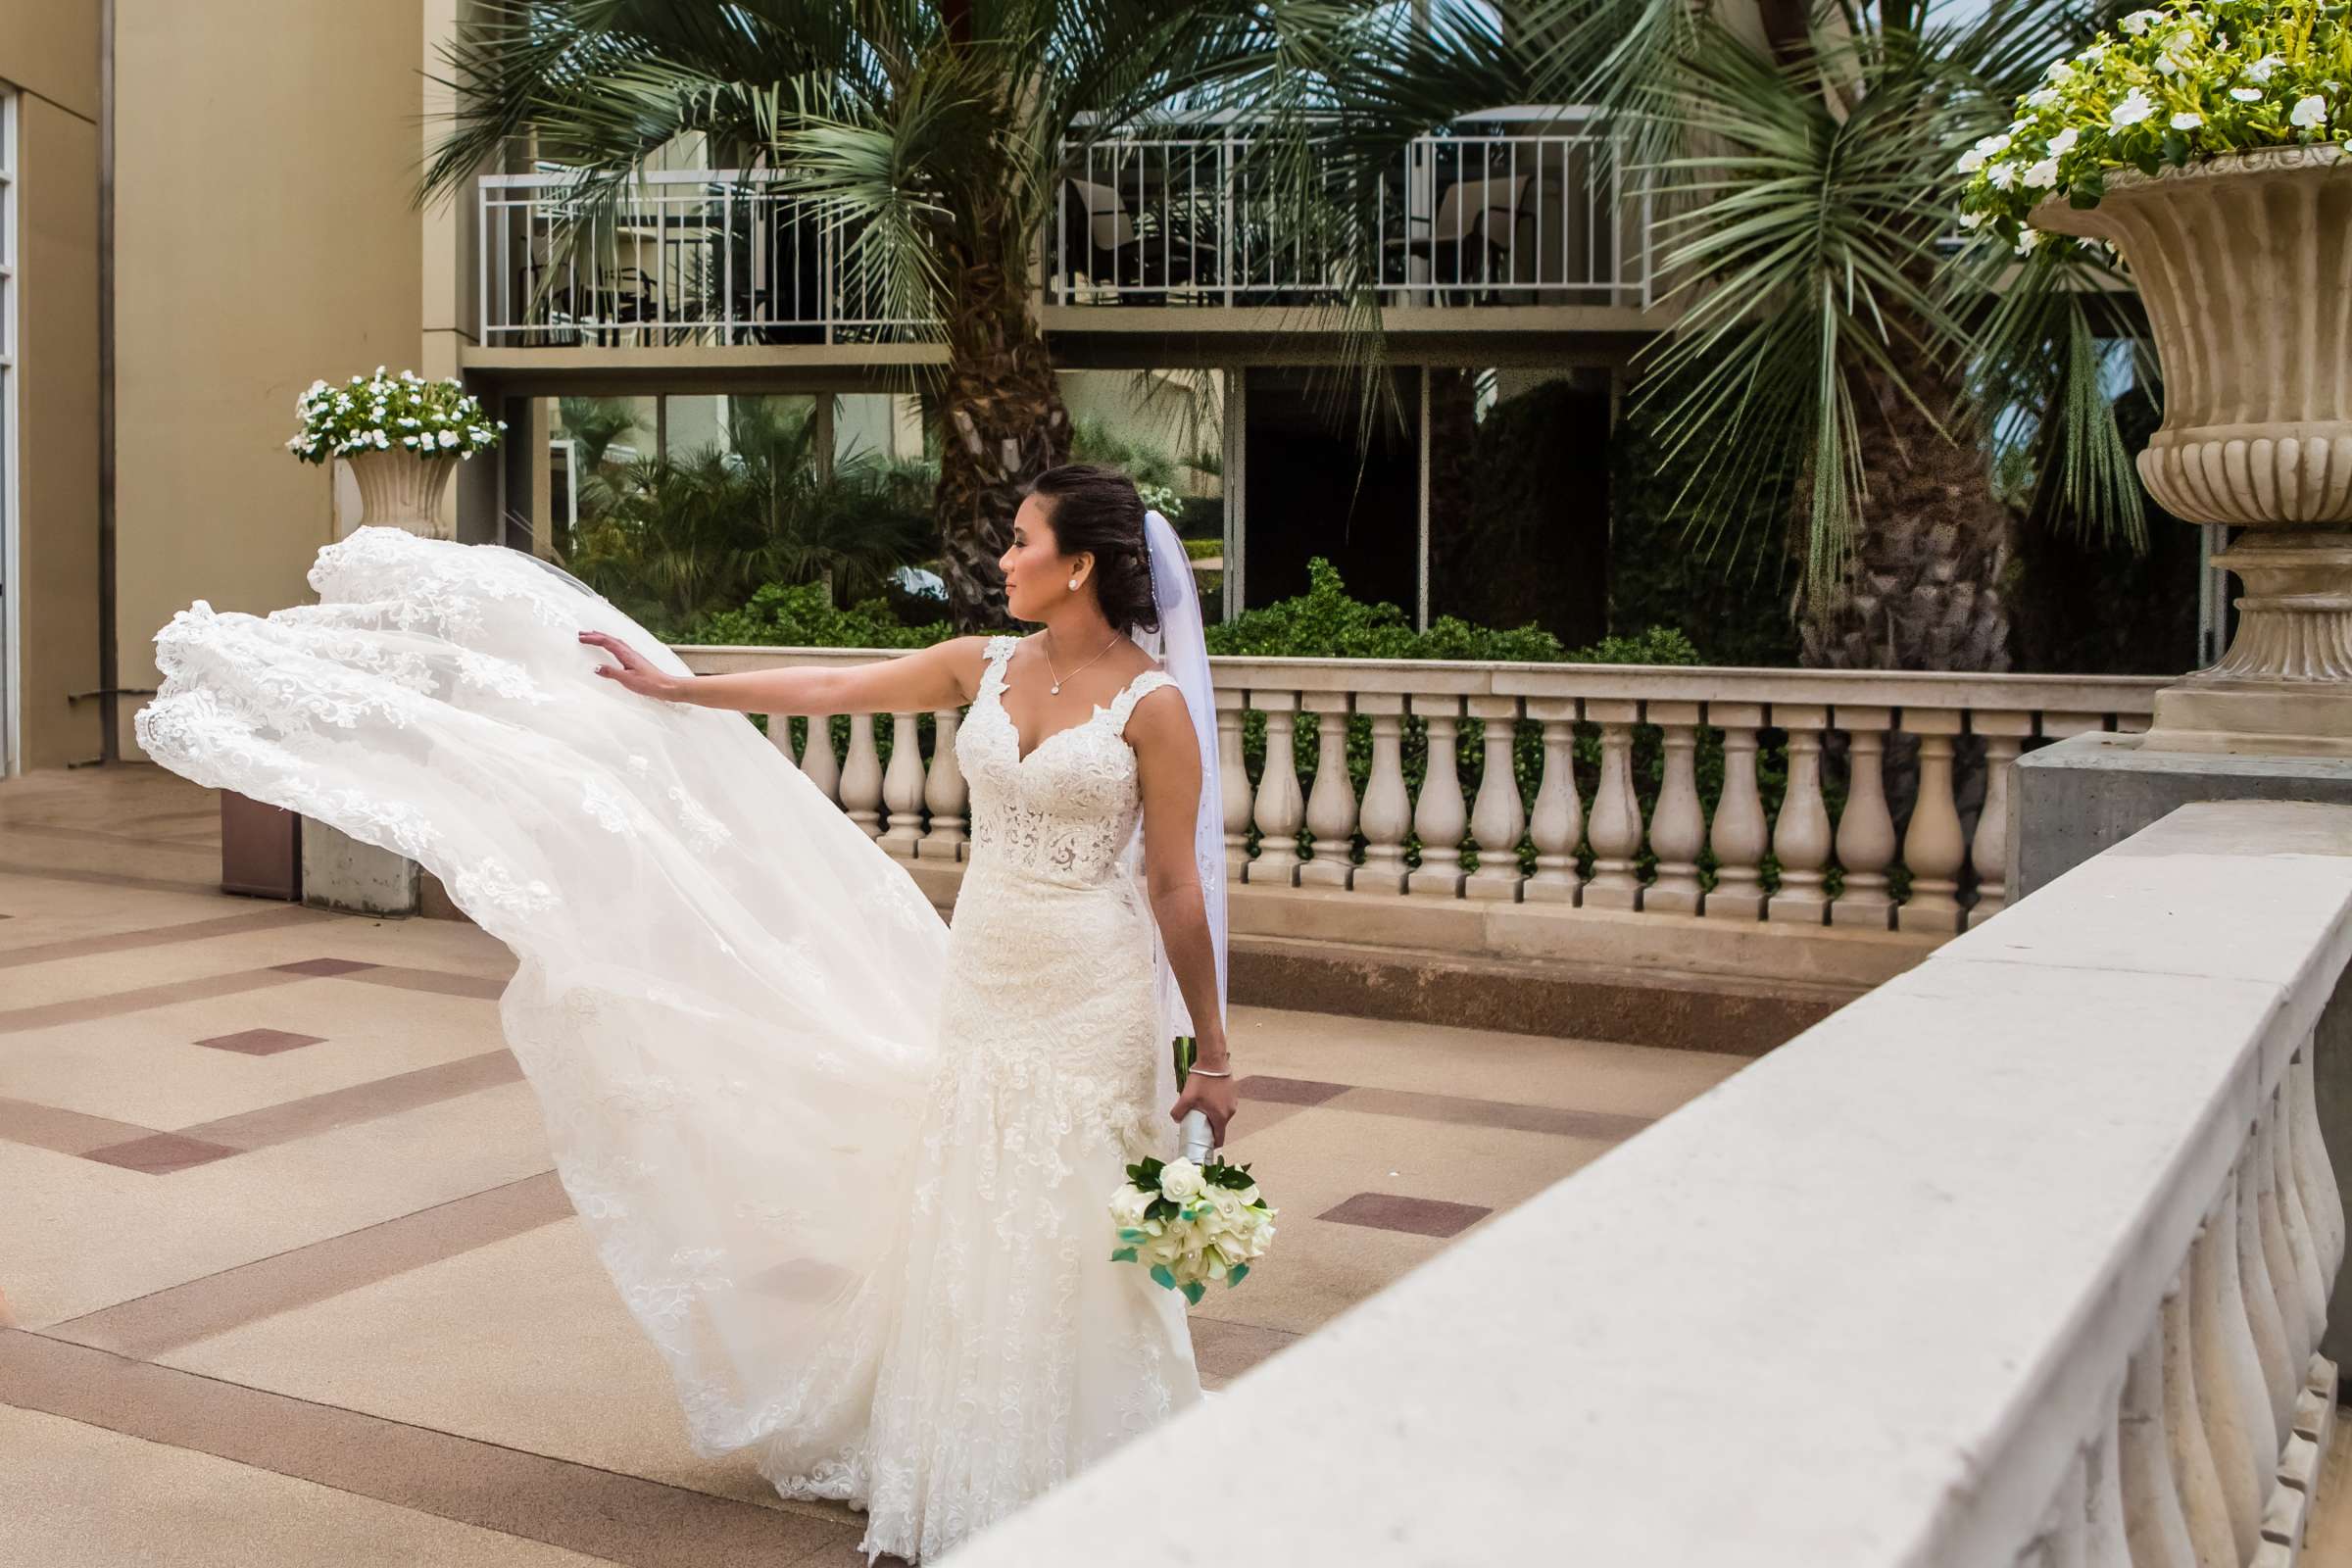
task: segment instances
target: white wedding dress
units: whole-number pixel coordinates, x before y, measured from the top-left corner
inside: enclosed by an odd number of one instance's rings
[[[1200,1395],[1182,1301],[1132,1265],[1112,1263],[1108,1200],[1129,1160],[1173,1151],[1169,1001],[1132,867],[1140,803],[1126,716],[1166,676],[1150,672],[1081,725],[1045,737],[1028,756],[1000,699],[1013,638],[996,639],[956,752],[972,791],[970,855],[951,934],[905,872],[740,716],[642,699],[599,678],[578,629],[611,631],[673,671],[676,659],[614,608],[528,556],[367,527],[321,552],[310,579],[322,602],[259,618],[193,606],[157,636],[163,689],[136,720],[148,756],[194,780],[297,810],[421,862],[520,963],[500,1004],[507,1037],[538,1095],[558,1170],[628,1307],[670,1363],[694,1444],[706,1454],[747,1448],[786,1495],[842,1498],[868,1509],[867,1551],[930,1560]]]

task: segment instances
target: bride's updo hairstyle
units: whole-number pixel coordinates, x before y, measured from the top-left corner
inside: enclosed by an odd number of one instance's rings
[[[1158,617],[1145,537],[1145,510],[1134,482],[1121,472],[1095,465],[1071,464],[1047,470],[1030,483],[1029,492],[1051,503],[1050,524],[1060,555],[1093,554],[1096,563],[1093,580],[1104,615],[1112,626],[1128,633],[1157,631]]]

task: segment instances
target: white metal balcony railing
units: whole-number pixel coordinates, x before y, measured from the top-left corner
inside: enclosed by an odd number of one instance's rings
[[[2004,906],[2010,763],[2028,746],[2085,731],[2145,729],[2158,680],[2124,677],[2013,676],[1223,658],[1214,661],[1229,871],[1253,886],[1313,888],[1372,897],[1494,901],[1951,935]],[[916,714],[850,718],[846,750],[837,750],[830,724],[769,725],[770,740],[894,856],[954,863],[966,850],[966,790],[953,754],[957,712],[935,713],[928,758]],[[679,647],[698,672],[862,662],[888,653]],[[1888,797],[1885,760],[1916,743],[1916,796],[1901,812]],[[1347,765],[1350,740],[1370,763],[1360,791]],[[1838,779],[1825,777],[1825,751],[1843,754]],[[1957,787],[1963,767],[1983,777],[1982,792]]]
[[[1583,109],[1519,109],[1482,117],[1474,129],[1417,139],[1374,199],[1377,253],[1351,268],[1285,211],[1241,125],[1215,126],[1199,135],[1112,136],[1069,144],[1054,213],[1040,241],[1045,303],[1263,306],[1330,304],[1350,277],[1375,284],[1386,306],[1647,305],[1650,296],[1649,199],[1619,166],[1616,145]],[[481,342],[486,346],[713,346],[894,341],[917,334],[929,323],[886,295],[849,221],[826,204],[788,192],[774,171],[649,171],[601,213],[588,215],[576,176],[564,171],[482,176],[477,209]]]

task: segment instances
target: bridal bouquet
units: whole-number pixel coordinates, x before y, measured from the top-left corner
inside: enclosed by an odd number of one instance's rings
[[[1213,1157],[1202,1163],[1184,1158],[1164,1162],[1155,1157],[1128,1166],[1129,1181],[1114,1195],[1110,1206],[1118,1243],[1112,1261],[1133,1261],[1148,1266],[1155,1283],[1183,1293],[1190,1303],[1198,1304],[1211,1280],[1237,1286],[1272,1243],[1276,1210],[1265,1201],[1248,1166],[1237,1166]]]

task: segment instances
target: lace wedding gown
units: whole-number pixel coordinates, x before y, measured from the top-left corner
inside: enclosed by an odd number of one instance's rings
[[[952,933],[897,864],[740,716],[641,699],[601,679],[577,630],[611,631],[674,672],[684,666],[619,611],[529,556],[367,527],[321,552],[310,577],[322,602],[259,618],[193,606],[157,635],[163,689],[136,720],[148,756],[196,781],[294,809],[424,864],[519,963],[500,1003],[507,1037],[539,1098],[558,1170],[627,1306],[670,1363],[694,1444],[707,1454],[750,1447],[781,1493],[865,1506],[868,1551],[929,1560],[1200,1395],[1181,1299],[1109,1256],[1107,1201],[1129,1160],[1173,1150],[1168,1003],[1154,978],[1155,931],[1133,875],[1139,809],[1135,760],[1121,731],[1157,672],[1027,753],[1001,701],[1013,638],[995,639],[956,752],[971,792],[971,847]]]

